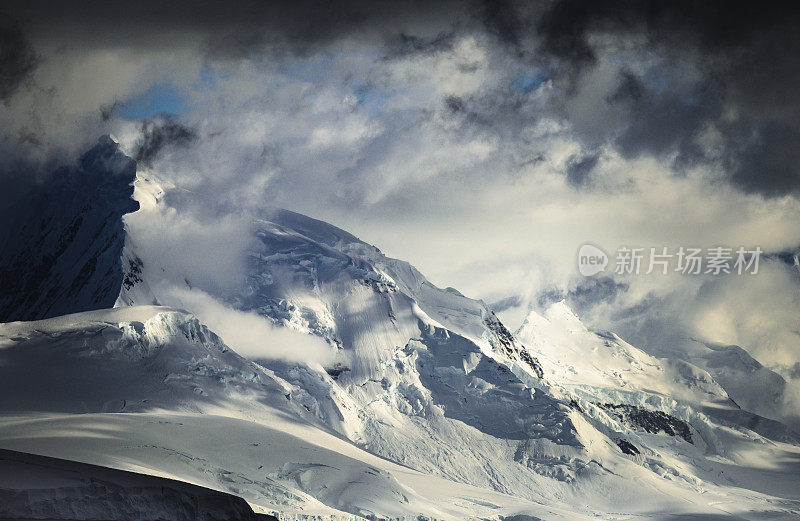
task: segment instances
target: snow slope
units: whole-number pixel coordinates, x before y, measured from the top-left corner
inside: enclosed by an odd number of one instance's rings
[[[754,414],[740,407],[738,382],[748,378],[748,387],[761,376],[761,366],[749,357],[751,371],[740,370],[746,361],[742,356],[743,351],[735,346],[707,348],[717,353],[716,358],[706,354],[700,367],[689,362],[696,361],[698,357],[689,356],[687,361],[674,358],[658,358],[641,351],[610,332],[601,333],[590,331],[563,301],[551,305],[543,316],[531,311],[515,335],[536,352],[544,368],[560,386],[568,389],[583,404],[607,402],[637,406],[648,406],[674,413],[681,411],[701,412],[718,419],[735,423],[774,439],[795,442],[799,437],[780,423]],[[767,374],[763,390],[777,393],[782,390]],[[713,376],[702,368],[714,361],[716,369]],[[728,388],[738,395],[736,401],[729,395]]]
[[[244,497],[258,511],[273,512],[285,519],[312,515],[345,519],[350,515],[413,519],[421,513],[436,519],[499,519],[523,514],[543,519],[582,519],[601,511],[606,519],[625,519],[665,512],[704,515],[768,511],[771,518],[792,519],[794,504],[768,495],[792,497],[790,477],[798,468],[786,464],[800,454],[800,449],[781,443],[758,444],[738,453],[750,458],[736,465],[722,460],[710,465],[707,473],[750,474],[772,489],[748,490],[718,486],[695,477],[696,470],[687,464],[684,477],[657,474],[633,459],[615,456],[614,448],[582,421],[577,424],[583,440],[602,445],[594,454],[604,459],[588,463],[585,473],[567,484],[556,476],[535,479],[540,488],[535,500],[450,481],[402,466],[365,451],[324,426],[294,398],[301,390],[258,365],[238,356],[188,314],[159,307],[136,307],[84,313],[35,322],[3,324],[0,328],[3,410],[0,420],[0,446],[7,448],[177,479]],[[484,439],[482,447],[492,451],[500,466],[503,453]],[[650,435],[648,446],[668,445],[660,435]],[[52,370],[33,371],[45,356]],[[454,445],[467,441],[454,425]],[[16,367],[26,376],[17,382],[9,378]],[[557,465],[543,458],[535,462],[542,467]],[[632,479],[640,486],[634,491],[625,491]],[[468,446],[459,458],[468,465]],[[28,397],[21,404],[12,397]]]
[[[351,514],[415,518],[419,512],[440,519],[463,519],[482,513],[544,512],[565,520],[569,515],[508,496],[431,477],[367,453],[319,425],[291,395],[293,388],[256,364],[238,356],[188,314],[162,307],[134,307],[83,313],[34,322],[19,322],[0,325],[0,387],[2,415],[0,422],[0,443],[3,447],[177,479],[242,496],[261,511],[280,513],[281,518],[314,515],[346,519]]]
[[[781,419],[797,430],[800,426],[800,411],[796,411],[793,418],[786,414],[787,390],[787,381],[780,375],[765,367],[752,357],[741,347],[734,345],[724,345],[702,342],[687,338],[681,346],[681,354],[682,358],[708,371],[727,391],[730,397],[741,407],[769,418]],[[740,385],[745,381],[749,385]]]

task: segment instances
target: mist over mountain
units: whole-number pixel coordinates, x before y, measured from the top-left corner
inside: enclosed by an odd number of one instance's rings
[[[180,270],[192,264],[147,243],[153,237],[170,233],[170,191],[152,172],[140,172],[107,136],[81,158],[81,170],[64,170],[63,185],[53,185],[51,196],[62,195],[59,213],[28,228],[28,242],[70,246],[45,251],[50,266],[71,266],[57,278],[53,267],[39,284],[73,291],[48,290],[47,299],[15,301],[8,314],[38,319],[0,324],[0,447],[187,482],[244,498],[254,511],[286,519],[412,519],[584,519],[622,515],[634,519],[689,517],[742,519],[753,515],[792,520],[800,511],[795,460],[800,450],[800,435],[778,421],[758,414],[765,401],[754,400],[762,383],[780,379],[727,348],[707,346],[720,355],[689,359],[652,357],[612,333],[592,331],[561,301],[540,314],[532,311],[514,334],[485,303],[434,285],[409,263],[394,259],[342,229],[295,212],[267,207],[248,221],[250,238],[228,256],[242,260],[224,285]],[[147,488],[122,488],[113,498],[96,488],[47,488],[40,483],[61,479],[55,467],[22,484],[2,477],[0,493],[15,498],[0,514],[34,518],[46,514],[81,520],[102,511],[116,520],[133,501],[167,519],[179,518],[175,510]],[[105,267],[87,278],[75,274],[75,252],[109,252]],[[751,371],[752,391],[743,386],[741,372]],[[21,249],[8,258],[25,258]]]

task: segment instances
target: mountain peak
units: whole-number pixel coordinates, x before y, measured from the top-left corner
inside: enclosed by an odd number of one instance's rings
[[[21,198],[10,210],[13,217],[2,224],[3,256],[0,260],[0,287],[5,288],[0,298],[0,321],[34,320],[70,313],[114,306],[122,280],[121,255],[124,239],[122,215],[137,210],[140,206],[132,198],[136,167],[135,161],[121,152],[119,145],[109,136],[102,136],[94,146],[80,157],[75,165],[58,168],[52,175],[52,182],[37,187]]]

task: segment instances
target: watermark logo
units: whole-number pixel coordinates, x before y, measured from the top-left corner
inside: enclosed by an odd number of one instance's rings
[[[689,247],[673,249],[666,247],[637,248],[633,247],[621,247],[617,249],[613,264],[613,273],[620,275],[660,274],[665,275],[671,272],[687,275],[758,274],[760,258],[763,251],[760,247],[749,249],[742,247],[734,248],[718,246],[706,249]],[[582,276],[592,276],[611,268],[609,256],[600,248],[591,244],[585,244],[580,247],[578,254],[578,269]]]
[[[604,271],[608,265],[609,261],[608,255],[602,249],[590,244],[585,244],[580,247],[578,254],[578,269],[582,276],[592,276]]]

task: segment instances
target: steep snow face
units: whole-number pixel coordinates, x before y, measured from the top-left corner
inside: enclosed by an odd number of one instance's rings
[[[52,175],[49,183],[34,190],[10,208],[0,224],[0,288],[0,321],[33,320],[70,313],[113,306],[122,283],[121,254],[125,238],[122,215],[138,209],[138,203],[131,198],[136,169],[135,162],[120,151],[118,145],[110,137],[103,137],[96,146],[82,156],[76,166],[60,168]]]
[[[763,444],[782,443],[798,446],[800,437],[783,425],[742,409],[708,372],[683,360],[655,358],[630,345],[612,333],[599,333],[588,330],[563,301],[550,306],[543,315],[531,311],[516,335],[535,350],[545,370],[557,387],[570,396],[588,423],[614,441],[621,451],[660,475],[666,472],[682,479],[719,481],[720,474],[708,473],[721,461],[731,460],[743,464],[747,454]],[[763,490],[761,482],[742,468],[723,470],[726,482],[748,489]],[[699,461],[708,462],[709,468],[698,465]]]
[[[793,418],[786,414],[787,384],[782,376],[762,365],[739,346],[716,344],[687,339],[681,347],[681,357],[711,374],[726,390],[731,399],[744,409],[772,419],[781,419],[796,429],[800,429],[800,411],[796,412]]]
[[[710,425],[708,416],[720,422],[737,424],[771,438],[796,441],[798,437],[783,425],[753,413],[752,388],[760,389],[765,397],[777,398],[786,382],[764,368],[736,346],[697,346],[696,355],[687,356],[688,360],[654,357],[631,345],[612,333],[589,331],[563,301],[551,305],[542,316],[532,311],[515,334],[536,352],[547,374],[571,395],[589,414],[604,415],[597,407],[607,412],[623,410],[612,406],[633,406],[667,413],[687,421],[706,432]],[[712,450],[724,450],[707,431]],[[765,409],[770,400],[765,400],[757,412]]]
[[[537,353],[546,373],[551,376],[551,380],[571,389],[577,395],[596,400],[601,399],[630,403],[647,398],[653,403],[661,400],[732,405],[724,389],[706,372],[679,360],[655,358],[632,346],[612,333],[597,333],[589,330],[563,301],[551,305],[543,316],[531,311],[515,335]]]

